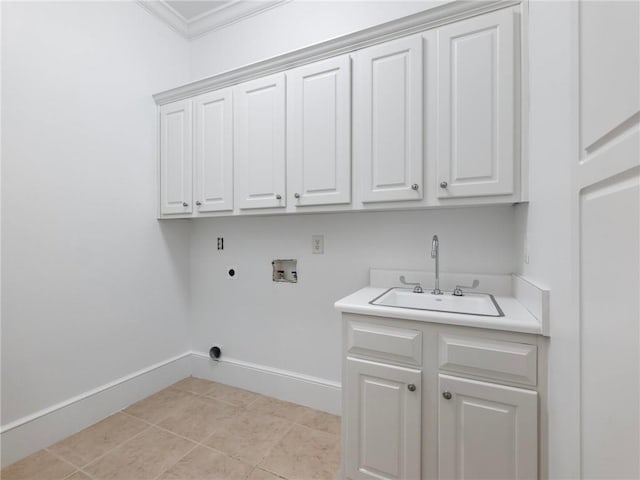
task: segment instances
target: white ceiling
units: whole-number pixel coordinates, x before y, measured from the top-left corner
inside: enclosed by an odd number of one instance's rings
[[[149,0],[138,0],[138,4],[186,38],[191,39],[226,26],[293,0]]]

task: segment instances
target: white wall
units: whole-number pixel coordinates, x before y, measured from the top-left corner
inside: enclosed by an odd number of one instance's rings
[[[386,1],[337,1],[295,0],[196,39],[192,43],[191,78],[195,80],[327,40],[448,3],[452,0]]]
[[[191,333],[195,351],[206,352],[214,344],[224,344],[224,354],[232,358],[270,367],[284,369],[333,381],[340,381],[340,315],[332,308],[335,301],[367,285],[369,267],[434,270],[429,254],[432,234],[439,234],[441,249],[441,270],[449,272],[510,273],[513,269],[513,235],[514,211],[512,206],[401,212],[324,214],[273,217],[204,219],[193,222],[191,237]],[[271,261],[277,258],[294,258],[298,260],[299,283],[295,284],[273,283]],[[325,254],[311,254],[312,234],[323,234],[325,238]],[[226,279],[226,266],[238,267],[238,279]],[[217,236],[224,237],[224,251],[216,250]]]
[[[185,319],[188,314],[188,229],[180,222],[156,222],[156,108],[150,94],[188,81],[188,44],[134,3],[112,2],[3,2],[2,55],[2,169],[2,289],[2,421],[3,425],[189,349]]]

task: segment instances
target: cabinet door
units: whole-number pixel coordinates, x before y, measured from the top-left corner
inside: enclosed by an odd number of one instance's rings
[[[231,88],[219,91],[205,94],[194,99],[195,120],[195,198],[196,207],[199,212],[206,212],[232,210],[233,206],[233,162],[232,97]]]
[[[173,103],[160,107],[160,196],[161,206],[160,210],[163,215],[192,213],[191,203],[192,199],[192,106],[191,101],[187,100]]]
[[[284,74],[277,74],[238,85],[234,89],[235,116],[235,150],[237,170],[236,180],[239,208],[244,209],[282,207],[286,205],[285,192],[285,79]]]
[[[514,164],[519,159],[515,147],[515,60],[514,13],[511,8],[444,26],[437,31],[438,43],[439,106],[438,113],[438,164],[437,189],[439,198],[514,194]]]
[[[351,479],[401,479],[414,480],[420,478],[421,466],[421,372],[417,370],[362,360],[348,357],[346,369],[346,425],[345,456],[346,476]],[[412,392],[409,388],[411,384],[416,387]]]
[[[354,111],[354,154],[362,178],[361,197],[363,202],[378,202],[423,199],[423,154],[422,150],[423,102],[423,52],[422,37],[417,35],[386,43],[359,51],[355,56]]]
[[[439,479],[502,479],[517,480],[537,478],[537,392],[449,376],[440,374],[439,379],[440,392],[438,436]]]
[[[287,73],[287,159],[289,175],[289,201],[296,206],[349,203],[351,198],[351,83],[350,58],[347,54],[339,57],[301,67]]]

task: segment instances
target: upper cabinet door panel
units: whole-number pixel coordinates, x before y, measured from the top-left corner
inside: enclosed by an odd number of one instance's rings
[[[515,147],[515,82],[514,13],[512,9],[507,9],[447,25],[438,30],[438,72],[439,77],[438,144],[438,196],[442,198],[495,195],[508,195],[514,193],[514,166],[518,156]]]
[[[349,203],[351,198],[351,84],[350,59],[348,55],[338,57],[297,68],[287,73],[287,159],[290,183],[289,195],[291,204],[297,206]]]
[[[190,99],[165,105],[160,108],[160,180],[161,214],[165,215],[178,214],[187,214],[192,212],[192,105]]]
[[[357,52],[355,56],[355,108],[354,127],[355,154],[362,180],[361,198],[363,202],[379,202],[423,199],[423,153],[422,149],[423,127],[423,45],[421,36],[417,35],[382,44]]]
[[[196,208],[198,212],[206,212],[232,210],[233,206],[233,143],[232,93],[231,88],[198,96],[194,101],[195,119],[195,193]]]
[[[234,95],[235,107],[235,149],[237,170],[236,181],[238,204],[241,209],[280,207],[286,206],[285,188],[285,74],[277,74],[241,84],[235,87]]]

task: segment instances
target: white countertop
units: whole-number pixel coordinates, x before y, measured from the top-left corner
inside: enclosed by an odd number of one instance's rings
[[[335,304],[335,308],[342,312],[435,323],[491,329],[540,335],[544,335],[542,323],[521,304],[516,298],[503,295],[493,295],[496,301],[504,313],[504,317],[494,317],[440,312],[373,305],[369,302],[386,292],[389,288],[369,286],[361,289],[350,295],[339,300]]]

